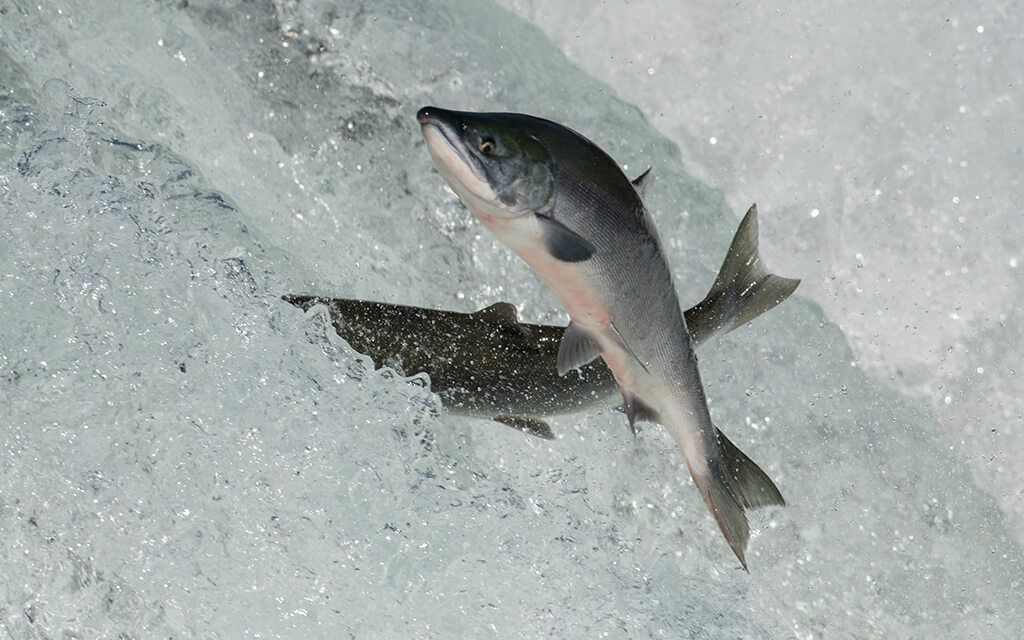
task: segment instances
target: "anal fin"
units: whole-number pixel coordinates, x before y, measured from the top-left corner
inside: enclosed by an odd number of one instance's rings
[[[544,421],[539,419],[517,416],[496,416],[493,420],[532,435],[546,439],[554,439],[554,435],[549,425]]]
[[[652,422],[657,422],[657,412],[641,400],[629,389],[622,389],[623,401],[623,405],[622,409],[626,414],[631,430],[634,436],[638,436],[638,431],[636,425],[637,421]]]

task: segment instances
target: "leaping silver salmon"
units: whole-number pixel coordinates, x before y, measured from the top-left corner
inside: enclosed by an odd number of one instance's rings
[[[691,339],[655,227],[636,188],[613,159],[587,138],[552,121],[521,114],[460,112],[426,106],[416,114],[436,168],[472,213],[522,257],[552,289],[572,319],[561,340],[556,363],[560,374],[588,363],[600,355],[611,371],[621,391],[629,424],[645,418],[665,425],[682,450],[695,484],[737,558],[746,570],[744,552],[750,535],[745,509],[785,503],[783,497],[769,477],[718,430],[711,421]]]

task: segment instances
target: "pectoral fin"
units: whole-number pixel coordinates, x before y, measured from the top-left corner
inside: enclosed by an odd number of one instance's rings
[[[594,246],[584,238],[561,223],[551,218],[541,214],[534,214],[540,228],[541,234],[551,255],[559,260],[572,263],[585,261],[591,257],[595,251]]]
[[[601,352],[601,348],[592,335],[573,322],[568,326],[560,344],[557,362],[559,375],[563,375],[570,370],[587,364],[595,359]],[[606,333],[618,346],[638,363],[645,372],[649,372],[648,368],[630,347],[613,323],[609,323]]]
[[[627,353],[634,358],[644,371],[650,373],[646,365],[635,353],[625,340],[614,324],[610,322],[609,325],[611,332],[619,346]]]
[[[557,366],[559,375],[564,375],[569,371],[589,363],[600,355],[600,347],[591,335],[574,323],[570,323],[566,330],[560,343],[557,358]]]

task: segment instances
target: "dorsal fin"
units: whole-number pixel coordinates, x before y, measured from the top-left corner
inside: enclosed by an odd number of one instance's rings
[[[645,197],[647,189],[653,179],[653,175],[652,171],[653,167],[649,167],[647,170],[631,181],[634,188],[642,199]]]
[[[507,331],[511,338],[519,341],[522,346],[537,351],[540,347],[536,338],[528,327],[518,322],[516,307],[509,302],[497,302],[470,315],[497,328]]]
[[[513,325],[518,324],[517,313],[517,309],[513,304],[506,302],[497,302],[472,314],[475,317],[486,321],[496,325]]]

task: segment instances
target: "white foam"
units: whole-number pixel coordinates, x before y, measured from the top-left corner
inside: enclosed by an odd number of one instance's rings
[[[560,321],[554,297],[456,202],[431,167],[414,115],[424,105],[528,111],[558,119],[596,140],[621,163],[658,167],[649,200],[672,259],[683,303],[697,301],[711,283],[736,222],[717,194],[685,174],[671,147],[603,86],[576,72],[536,31],[476,3],[346,5],[332,1],[283,6],[66,3],[60,14],[45,7],[10,11],[3,16],[0,112],[0,403],[5,408],[0,436],[0,625],[11,637],[741,637],[990,636],[1021,627],[1021,555],[992,500],[972,485],[961,455],[936,436],[928,408],[877,385],[854,366],[844,335],[810,302],[795,298],[702,354],[702,371],[717,424],[777,481],[790,506],[755,517],[748,574],[739,569],[688,478],[681,455],[666,433],[651,427],[635,440],[619,413],[555,420],[556,442],[536,440],[497,424],[441,416],[436,396],[353,353],[327,329],[321,310],[306,315],[278,299],[282,293],[309,292],[469,310],[504,298],[522,306],[524,320]]]

